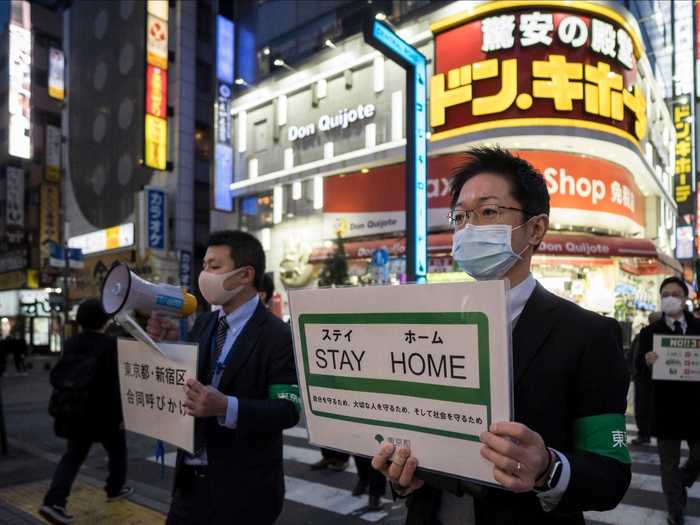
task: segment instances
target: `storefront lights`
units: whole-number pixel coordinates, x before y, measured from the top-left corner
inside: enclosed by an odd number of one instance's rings
[[[297,181],[292,184],[292,199],[296,201],[296,200],[300,200],[302,196],[302,185],[301,181]]]
[[[284,204],[284,191],[283,186],[279,185],[275,185],[273,189],[273,224],[280,224],[282,221],[283,210]]]
[[[319,176],[315,176],[313,179],[313,207],[315,210],[319,210],[323,208],[324,204],[323,181],[323,177]]]

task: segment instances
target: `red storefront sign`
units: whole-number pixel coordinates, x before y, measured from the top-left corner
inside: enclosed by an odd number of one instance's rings
[[[146,112],[152,115],[162,118],[167,118],[167,71],[148,64],[147,69],[146,98]]]
[[[587,2],[571,3],[564,8],[551,8],[551,2],[534,2],[513,7],[511,2],[493,2],[475,9],[471,15],[461,16],[432,24],[435,35],[435,74],[431,80],[430,124],[435,130],[432,140],[498,127],[556,125],[588,128],[611,132],[637,143],[647,135],[645,92],[637,83],[637,61],[641,46],[637,33],[615,10]]]

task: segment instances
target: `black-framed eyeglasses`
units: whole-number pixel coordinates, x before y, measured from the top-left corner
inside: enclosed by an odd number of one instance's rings
[[[503,215],[504,211],[519,211],[526,215],[530,215],[526,210],[519,208],[504,206],[491,203],[481,205],[471,210],[453,209],[448,212],[448,219],[450,226],[456,229],[463,228],[466,224],[483,225],[494,224],[498,223]]]

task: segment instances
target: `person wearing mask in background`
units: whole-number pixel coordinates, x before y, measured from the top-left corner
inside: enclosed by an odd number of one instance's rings
[[[105,334],[109,318],[102,309],[100,301],[96,299],[87,299],[79,305],[76,318],[82,332],[67,340],[63,355],[51,372],[51,383],[54,388],[49,409],[55,419],[55,431],[57,436],[67,438],[67,450],[56,468],[51,485],[39,510],[40,515],[53,524],[67,524],[74,521],[74,517],[66,512],[66,506],[73,482],[93,443],[100,442],[109,456],[109,473],[105,488],[108,501],[120,500],[134,493],[133,488],[125,485],[127,473],[127,450],[123,419],[119,384],[117,346],[116,339]]]
[[[510,285],[507,301],[512,334],[514,422],[493,422],[481,436],[483,458],[493,464],[494,481],[507,490],[469,483],[451,477],[423,472],[414,476],[421,457],[414,457],[406,447],[395,451],[393,445],[385,442],[371,464],[387,476],[397,496],[408,496],[406,525],[584,525],[583,510],[611,510],[622,500],[631,480],[630,457],[626,446],[624,417],[629,377],[622,350],[622,336],[618,322],[588,311],[545,290],[530,273],[531,258],[548,229],[549,196],[545,180],[528,162],[500,148],[475,148],[468,151],[465,164],[455,172],[451,182],[452,206],[449,218],[454,229],[453,258],[462,269],[479,280],[508,278]]]
[[[687,502],[687,487],[692,486],[700,472],[700,383],[696,382],[653,380],[651,393],[651,434],[657,437],[662,488],[666,498],[668,514],[667,520],[670,525],[683,525],[685,509]],[[637,362],[637,368],[648,367],[651,377],[651,368],[658,359],[658,355],[653,348],[654,335],[691,335],[700,336],[700,322],[684,308],[688,297],[688,288],[685,282],[677,277],[669,277],[663,281],[660,287],[661,303],[663,315],[659,320],[642,329],[640,336],[640,349]],[[684,466],[680,467],[681,440],[687,440],[689,447],[689,457]]]
[[[259,294],[260,301],[266,308],[270,309],[272,305],[272,300],[275,290],[273,274],[269,273],[265,273],[262,278]]]
[[[191,455],[178,449],[172,502],[165,525],[225,525],[242,524],[271,525],[280,514],[284,499],[284,483],[282,449],[282,431],[298,423],[300,407],[290,328],[268,311],[258,298],[265,267],[265,255],[260,242],[253,236],[243,231],[223,231],[210,234],[199,280],[199,289],[206,301],[222,308],[198,316],[188,339],[199,344],[198,377],[186,380],[187,410],[195,419],[195,453]],[[148,333],[156,339],[178,340],[179,327],[175,322],[152,316],[148,322]]]
[[[632,344],[633,366],[632,372],[634,388],[634,407],[635,419],[638,431],[637,437],[630,442],[636,446],[650,444],[651,430],[651,391],[652,387],[651,370],[646,363],[640,346],[641,332],[634,339]],[[661,318],[662,312],[652,312],[648,318],[648,324],[652,324]]]

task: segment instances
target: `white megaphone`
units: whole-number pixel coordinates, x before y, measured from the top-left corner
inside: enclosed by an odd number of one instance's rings
[[[139,277],[131,271],[126,264],[120,263],[110,269],[103,282],[101,292],[101,302],[103,310],[110,316],[114,316],[117,321],[134,337],[161,353],[159,346],[138,324],[128,312],[132,310],[137,310],[146,315],[156,312],[162,313],[168,316],[185,317],[195,312],[197,307],[197,300],[193,295],[176,286],[165,284],[154,284]]]

